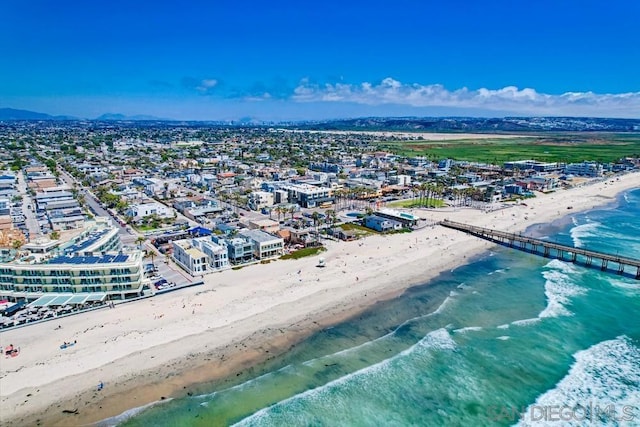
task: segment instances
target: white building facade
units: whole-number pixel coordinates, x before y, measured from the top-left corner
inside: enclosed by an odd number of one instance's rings
[[[230,267],[227,248],[212,241],[210,236],[205,237],[181,240],[173,242],[173,252],[172,257],[180,266],[193,276],[198,276],[217,271],[228,269]]]

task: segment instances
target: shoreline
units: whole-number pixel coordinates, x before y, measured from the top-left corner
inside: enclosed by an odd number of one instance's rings
[[[79,345],[63,355],[56,347],[62,332],[51,333],[52,325],[34,325],[20,331],[0,332],[1,345],[20,341],[26,354],[3,364],[0,373],[0,410],[3,425],[86,425],[117,416],[128,410],[166,398],[183,396],[205,383],[225,384],[238,374],[276,357],[317,331],[356,316],[379,302],[394,298],[413,286],[423,286],[443,272],[467,263],[494,245],[459,232],[435,226],[405,234],[367,237],[362,241],[330,243],[323,256],[327,262],[325,269],[315,268],[316,257],[298,260],[281,260],[232,272],[206,276],[205,286],[157,297],[104,312],[79,315],[69,319],[60,319],[63,333],[77,334]],[[444,211],[418,210],[417,215],[436,221],[447,217],[508,231],[522,231],[534,226],[551,227],[559,219],[615,202],[620,193],[640,186],[640,173],[620,175],[618,180],[610,180],[539,196],[522,205],[488,213],[462,208]],[[106,387],[99,393],[94,385],[103,380]],[[78,415],[62,414],[64,409],[80,411]],[[107,346],[107,351],[99,349],[100,342]],[[21,378],[24,387],[15,385]],[[232,284],[219,283],[232,280]]]

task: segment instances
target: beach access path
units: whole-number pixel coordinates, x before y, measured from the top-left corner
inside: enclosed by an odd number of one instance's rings
[[[204,276],[204,285],[106,309],[12,330],[0,332],[0,345],[13,344],[21,348],[20,356],[0,362],[0,425],[82,425],[117,415],[127,410],[168,397],[185,395],[193,384],[230,377],[250,366],[282,353],[315,331],[356,315],[379,301],[395,297],[411,286],[424,283],[443,272],[465,263],[472,257],[492,247],[491,243],[454,230],[434,225],[410,233],[371,236],[354,242],[328,242],[324,268],[317,267],[319,257],[277,261]],[[640,187],[640,173],[632,173],[593,184],[540,196],[509,208],[488,212],[473,209],[415,210],[414,214],[430,220],[447,219],[512,232],[522,231],[534,224],[547,223],[564,216],[613,202],[620,191]],[[71,340],[78,341],[74,346],[61,351],[60,343]]]

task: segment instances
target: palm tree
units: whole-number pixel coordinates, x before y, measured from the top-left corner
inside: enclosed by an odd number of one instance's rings
[[[427,195],[430,188],[429,184],[425,182],[420,184],[419,188],[421,196],[421,198],[420,205],[423,206],[428,207],[428,204],[429,200],[428,195],[425,200],[425,196]]]
[[[319,225],[320,214],[316,211],[315,210],[312,214],[312,218],[313,220],[316,233],[316,246],[317,246],[319,242],[318,223]]]
[[[335,226],[336,221],[337,217],[335,210],[330,209],[324,212],[326,214],[328,219],[330,220],[331,228],[334,228]]]
[[[344,199],[345,194],[345,190],[341,189],[336,189],[333,193],[335,200],[336,208],[337,212],[341,210],[341,203]]]
[[[137,244],[139,249],[141,249],[141,244],[145,242],[146,240],[146,238],[142,236],[138,236],[136,240],[136,244]]]
[[[428,209],[431,205],[432,196],[434,192],[435,188],[434,184],[430,183],[426,184],[425,183],[425,188],[426,196],[425,205]]]

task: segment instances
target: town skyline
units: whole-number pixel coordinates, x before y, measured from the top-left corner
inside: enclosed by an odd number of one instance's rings
[[[340,4],[331,1],[312,9],[284,1],[246,8],[230,3],[191,2],[186,6],[164,1],[150,6],[113,3],[107,10],[97,5],[70,1],[54,6],[45,2],[32,1],[4,6],[8,22],[0,30],[0,48],[12,64],[0,70],[0,106],[90,119],[108,113],[147,115],[176,120],[236,120],[249,117],[259,120],[317,120],[372,116],[572,116],[640,118],[640,37],[634,28],[640,5],[630,1],[615,1],[603,8],[596,2],[540,2],[525,7],[507,2],[430,4],[396,3],[394,7],[378,2]]]

